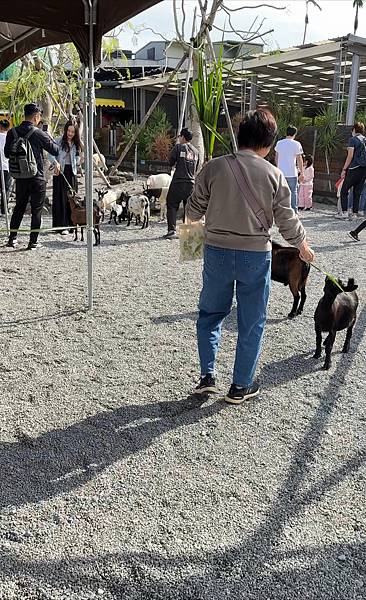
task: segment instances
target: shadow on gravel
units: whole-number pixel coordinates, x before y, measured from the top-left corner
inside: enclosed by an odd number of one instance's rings
[[[321,259],[321,254],[324,252],[333,252],[342,251],[346,249],[350,249],[354,251],[356,247],[363,247],[366,243],[366,238],[364,243],[361,242],[356,244],[348,235],[346,240],[341,240],[335,245],[329,245],[319,246],[312,244],[313,249],[319,256],[319,262]]]
[[[43,322],[60,319],[64,317],[74,316],[80,314],[84,314],[87,312],[87,308],[80,308],[78,309],[66,309],[62,311],[55,313],[37,316],[24,319],[20,319],[10,320],[6,321],[0,320],[0,329],[5,328],[9,326],[30,324],[38,322]]]
[[[263,366],[260,372],[260,377],[261,387],[278,386],[290,381],[300,378],[313,372],[318,371],[323,363],[312,358],[313,352],[309,351],[310,352],[301,353],[297,355],[293,355],[280,361],[270,363]]]
[[[163,240],[161,236],[157,237],[150,237],[126,239],[120,239],[105,241],[101,235],[101,245],[94,249],[95,252],[99,252],[101,250],[105,247],[115,247],[127,245],[139,244],[143,242],[152,242],[160,240],[165,243],[169,243]],[[54,240],[49,241],[42,241],[42,245],[48,249],[73,250],[83,250],[85,253],[87,249],[86,241],[82,242],[75,242],[72,240]]]
[[[0,506],[19,506],[32,502],[38,502],[75,489],[97,475],[109,466],[126,457],[144,450],[158,437],[168,431],[187,426],[212,416],[221,411],[227,405],[217,402],[205,405],[208,397],[191,395],[181,400],[142,405],[129,404],[107,412],[101,412],[81,422],[67,428],[50,431],[36,438],[20,433],[18,442],[0,444],[0,463],[1,481]]]
[[[181,313],[169,315],[165,315],[157,317],[151,317],[151,322],[156,325],[173,323],[185,321],[187,320],[196,321],[198,317],[198,311],[194,312]],[[234,307],[228,317],[224,320],[223,325],[223,329],[230,331],[237,332],[237,326],[236,307]],[[267,319],[266,325],[271,325],[283,323],[287,321],[292,321],[286,316],[277,318]]]
[[[366,463],[366,448],[361,448],[331,471],[323,471],[316,480],[312,469],[322,448],[324,434],[344,388],[353,360],[341,361],[336,370],[323,374],[329,381],[304,435],[295,448],[285,477],[272,504],[254,532],[235,546],[184,554],[178,550],[171,556],[152,550],[147,552],[84,557],[50,562],[19,559],[15,554],[3,552],[2,563],[4,571],[27,575],[62,589],[66,586],[79,593],[102,586],[117,600],[221,600],[225,599],[266,600],[364,600],[362,581],[366,573],[366,544],[355,541],[316,546],[307,545],[305,532],[303,546],[293,547],[291,527],[299,527],[298,520],[309,508],[346,479],[354,476]],[[80,484],[89,477],[89,473],[74,471],[84,457],[84,465],[92,461],[97,463],[94,473],[118,458],[146,447],[153,439],[165,431],[216,413],[222,408],[218,404],[192,409],[193,396],[183,401],[140,407],[124,407],[110,414],[102,413],[64,431],[52,432],[37,440],[31,450],[22,444],[3,445],[1,463],[3,504],[17,504],[47,497]],[[357,350],[366,330],[366,307],[361,311],[353,340],[353,353]],[[147,417],[158,418],[157,422],[138,425],[131,429],[131,422]],[[356,514],[351,514],[356,536],[361,527]],[[336,515],[329,515],[331,526],[336,527]],[[280,547],[285,542],[286,550]]]
[[[21,558],[17,554],[3,548],[1,561],[3,572],[36,578],[41,586],[46,583],[67,594],[68,589],[86,598],[91,590],[102,587],[116,600],[296,600],[361,600],[365,598],[361,582],[366,573],[366,543],[352,541],[314,546],[307,544],[306,532],[302,534],[303,546],[294,546],[292,527],[299,528],[299,518],[326,495],[346,479],[354,476],[366,463],[366,450],[361,448],[330,471],[325,470],[314,478],[314,465],[319,459],[325,431],[341,397],[353,361],[340,361],[336,369],[324,374],[328,384],[302,438],[295,447],[287,472],[278,490],[278,494],[263,517],[258,516],[258,526],[254,532],[232,547],[219,546],[213,551],[199,550],[185,554],[177,548],[175,554],[153,550],[137,553],[124,553],[46,561]],[[3,506],[36,502],[77,487],[119,459],[146,448],[155,439],[166,431],[194,423],[219,412],[224,406],[217,403],[202,407],[202,399],[191,396],[183,400],[140,406],[125,406],[108,413],[100,413],[66,429],[49,432],[36,439],[13,444],[2,444],[0,456],[1,482],[1,502]],[[366,306],[360,313],[353,339],[352,350],[356,352],[366,330]],[[356,537],[361,526],[355,513],[348,515],[354,524]],[[330,527],[336,527],[337,515],[328,515]]]

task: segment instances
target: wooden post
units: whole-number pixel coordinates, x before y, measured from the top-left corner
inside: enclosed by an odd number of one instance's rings
[[[186,80],[185,85],[181,109],[180,117],[178,125],[178,130],[177,132],[179,137],[182,128],[186,109],[191,71],[193,56],[193,50],[194,36],[196,20],[196,8],[195,6],[193,21],[192,29],[191,44],[189,51]]]
[[[115,164],[111,170],[110,175],[113,175],[117,170],[120,164],[121,164],[131,148],[136,141],[149,118],[162,97],[168,88],[171,82],[187,58],[188,55],[186,51],[183,56],[175,68],[170,74],[167,81],[162,88],[153,102],[135,133],[123,151]]]

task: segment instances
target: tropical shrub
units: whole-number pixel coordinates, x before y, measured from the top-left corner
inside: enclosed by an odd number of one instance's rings
[[[173,143],[172,137],[168,133],[160,132],[156,134],[156,135],[148,151],[148,158],[153,159],[151,160],[168,161],[169,157],[172,147]]]

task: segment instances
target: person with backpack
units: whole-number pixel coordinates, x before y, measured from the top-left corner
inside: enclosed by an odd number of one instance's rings
[[[7,247],[17,247],[17,232],[19,228],[29,201],[31,206],[31,229],[28,247],[29,251],[41,247],[38,241],[39,230],[41,226],[41,217],[46,195],[46,180],[44,172],[44,165],[43,150],[56,157],[58,156],[59,148],[49,135],[37,127],[41,120],[42,110],[37,104],[31,103],[24,106],[24,120],[20,125],[9,130],[7,134],[4,150],[5,157],[9,159],[9,172],[16,182],[16,202],[10,224],[10,234]],[[55,169],[59,169],[58,162]]]
[[[352,136],[348,144],[347,151],[347,155],[341,175],[344,179],[341,190],[341,204],[342,212],[337,217],[343,219],[348,219],[348,200],[349,190],[353,187],[353,206],[350,207],[354,214],[358,213],[360,197],[366,178],[366,147],[365,145],[366,139],[364,135],[365,129],[363,122],[355,122],[352,132]]]
[[[6,195],[8,195],[11,183],[11,178],[9,174],[9,168],[8,161],[4,154],[4,150],[7,132],[9,130],[10,124],[8,120],[4,119],[0,121],[0,146],[1,162],[1,166],[3,173],[4,178],[5,190]],[[0,185],[1,203],[0,210],[0,214],[5,215],[5,205],[2,190]]]

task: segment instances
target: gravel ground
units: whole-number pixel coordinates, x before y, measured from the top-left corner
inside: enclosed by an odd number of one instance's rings
[[[149,230],[103,225],[101,247],[95,250],[95,310],[92,315],[84,311],[86,291],[86,246],[54,234],[43,235],[45,248],[31,252],[0,248],[0,375],[1,389],[0,600],[87,600],[98,598],[109,600],[298,600],[360,600],[366,598],[365,405],[365,235],[359,245],[347,240],[348,223],[334,220],[334,210],[318,205],[313,213],[304,213],[302,217],[321,267],[343,277],[354,276],[360,287],[360,309],[349,356],[342,355],[343,332],[336,340],[331,371],[321,371],[322,362],[311,359],[314,348],[313,313],[323,287],[323,277],[312,271],[304,314],[291,322],[286,317],[293,302],[288,288],[273,284],[265,343],[258,374],[262,389],[261,397],[241,407],[226,406],[219,398],[199,401],[190,394],[198,376],[195,336],[196,305],[201,283],[201,264],[178,264],[179,242],[161,240],[166,227],[154,219]],[[226,320],[218,364],[220,384],[224,393],[229,385],[235,342],[235,314]]]

